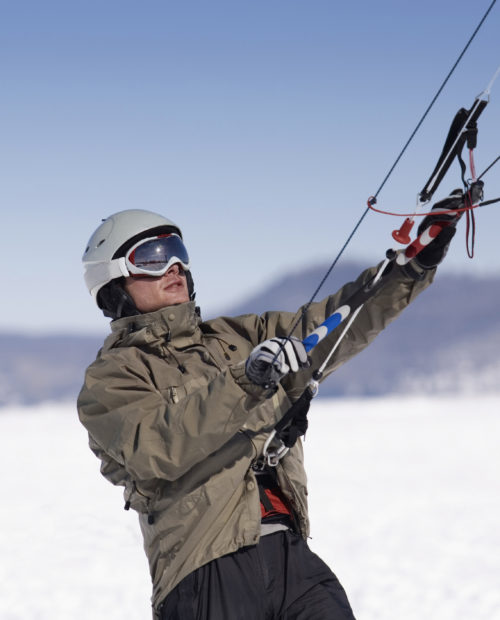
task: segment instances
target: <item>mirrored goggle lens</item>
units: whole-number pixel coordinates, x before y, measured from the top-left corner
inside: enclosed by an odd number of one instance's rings
[[[126,259],[135,267],[140,270],[147,273],[155,273],[164,272],[173,264],[179,262],[187,269],[189,265],[189,259],[187,251],[181,239],[177,235],[173,234],[167,236],[163,236],[145,240],[130,251]]]

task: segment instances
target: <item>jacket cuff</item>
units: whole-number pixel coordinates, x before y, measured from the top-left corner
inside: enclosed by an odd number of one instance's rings
[[[413,260],[408,263],[404,265],[399,266],[403,274],[409,278],[413,280],[418,282],[424,280],[429,273],[435,274],[435,267],[430,268],[426,268],[420,265],[416,260]]]
[[[247,376],[245,370],[245,360],[236,365],[229,368],[229,370],[233,378],[242,390],[250,396],[258,400],[264,400],[273,395],[277,391],[274,389],[270,390],[257,385],[250,381]]]

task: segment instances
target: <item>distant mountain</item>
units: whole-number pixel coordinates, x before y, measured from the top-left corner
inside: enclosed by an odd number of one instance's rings
[[[320,394],[328,396],[358,396],[408,392],[500,391],[500,277],[479,277],[438,274],[435,283],[428,289],[362,353],[342,367],[322,384]],[[35,337],[11,334],[0,334],[0,405],[16,403],[31,404],[43,401],[74,400],[80,388],[85,368],[94,359],[103,338],[78,335],[66,335]],[[267,287],[259,294],[220,314],[234,315],[278,309],[295,310],[310,298],[326,269],[324,264],[285,276]],[[321,298],[356,277],[364,267],[353,262],[338,266],[326,281],[317,298]]]
[[[0,334],[0,405],[13,404],[33,404],[44,401],[53,401],[74,400],[80,389],[85,368],[95,357],[97,351],[102,344],[103,338],[76,335],[34,336],[11,334]]]

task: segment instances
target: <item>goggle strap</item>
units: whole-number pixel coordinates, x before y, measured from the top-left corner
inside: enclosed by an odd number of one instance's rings
[[[117,259],[113,259],[108,262],[101,261],[87,264],[85,268],[85,280],[88,282],[98,282],[90,291],[93,297],[95,297],[99,289],[106,283],[117,278],[131,276],[127,268],[125,258],[122,257]]]

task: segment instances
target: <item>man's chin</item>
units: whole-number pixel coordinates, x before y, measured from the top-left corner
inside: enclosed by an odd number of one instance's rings
[[[171,296],[167,299],[165,300],[164,307],[170,306],[174,306],[189,302],[189,298],[186,296],[181,295],[177,295],[175,296]]]

